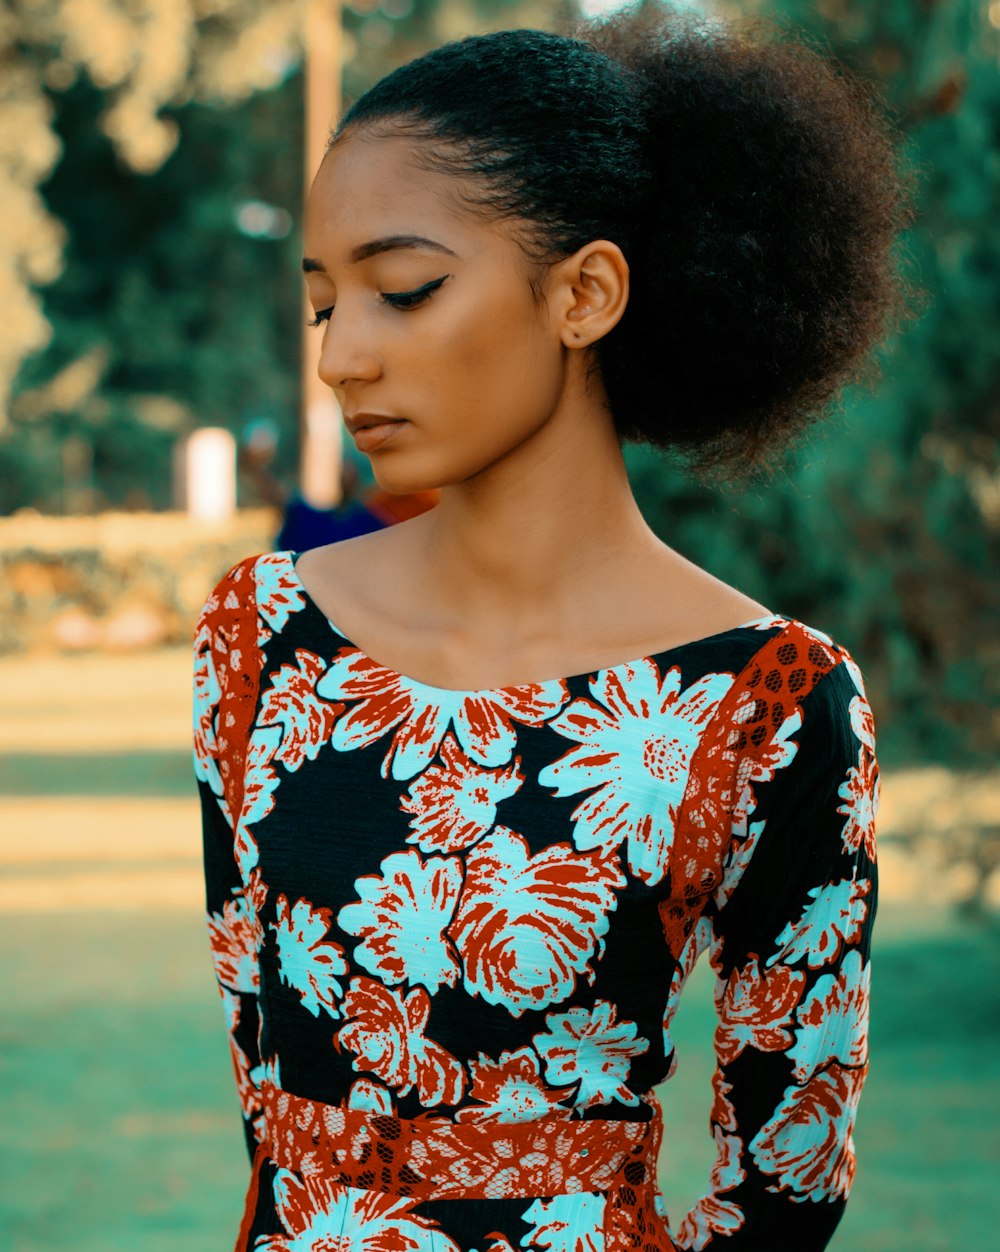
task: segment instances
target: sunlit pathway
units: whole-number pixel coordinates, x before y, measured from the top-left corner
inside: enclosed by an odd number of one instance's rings
[[[149,655],[0,658],[0,914],[54,911],[142,912],[150,909],[198,911],[202,902],[199,815],[190,762],[190,663],[186,649],[171,649]]]

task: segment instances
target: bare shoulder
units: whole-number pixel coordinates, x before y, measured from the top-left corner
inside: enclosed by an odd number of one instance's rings
[[[392,541],[395,527],[387,527],[379,530],[347,538],[306,550],[296,559],[296,567],[303,575],[316,581],[348,577],[374,559],[378,559],[395,546]],[[387,537],[389,541],[388,550],[386,543]]]
[[[728,630],[749,621],[772,615],[772,610],[746,593],[710,573],[664,543],[659,551],[655,575],[648,583],[647,602],[652,608],[651,619],[673,623],[678,637],[698,638]]]
[[[707,596],[707,601],[712,607],[712,612],[717,614],[722,621],[736,624],[772,615],[772,610],[758,601],[735,588],[724,583],[717,591]],[[726,629],[724,624],[720,629]]]
[[[295,565],[299,578],[312,598],[333,620],[346,625],[348,615],[354,623],[376,613],[384,613],[394,600],[390,590],[399,585],[400,575],[407,567],[407,554],[410,549],[406,534],[406,522],[304,551],[297,559]]]

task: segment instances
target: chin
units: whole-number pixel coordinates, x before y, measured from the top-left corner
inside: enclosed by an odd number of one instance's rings
[[[386,450],[385,454],[371,456],[372,473],[379,488],[388,493],[399,495],[430,491],[471,483],[480,475],[486,474],[503,457],[492,452],[466,448],[464,460],[455,455],[419,457],[414,450]]]
[[[442,479],[442,475],[431,472],[422,472],[411,464],[392,465],[372,457],[372,471],[376,486],[386,493],[402,496],[420,492],[433,491],[447,484]]]

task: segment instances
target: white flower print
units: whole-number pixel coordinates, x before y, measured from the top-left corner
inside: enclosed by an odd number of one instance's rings
[[[558,1085],[578,1084],[574,1099],[576,1107],[588,1108],[617,1100],[632,1106],[639,1104],[639,1095],[629,1089],[627,1082],[632,1057],[648,1051],[649,1041],[637,1036],[636,1023],[629,1021],[616,1021],[616,1008],[608,1001],[598,1000],[591,1010],[579,1006],[564,1013],[546,1014],[546,1032],[535,1036],[532,1044],[545,1063],[545,1076],[548,1082]]]
[[[493,1231],[487,1237],[490,1241],[485,1247],[484,1252],[516,1252],[507,1237],[500,1232]],[[470,1252],[476,1252],[476,1249],[470,1249]]]
[[[390,986],[403,982],[422,985],[433,994],[442,984],[451,986],[457,981],[459,966],[454,950],[444,933],[452,918],[462,885],[462,865],[459,857],[431,857],[424,861],[418,851],[393,853],[380,863],[381,875],[360,877],[354,885],[360,899],[341,908],[337,923],[347,933],[364,939],[354,951],[355,962]]]
[[[846,1066],[864,1066],[868,1057],[868,1024],[871,965],[862,961],[861,953],[853,948],[843,959],[838,973],[822,975],[803,999],[797,1013],[798,1022],[793,1045],[788,1050],[796,1082],[803,1083],[816,1071],[836,1061]]]
[[[236,1032],[241,1020],[241,1003],[239,995],[225,987],[220,986],[226,1019],[230,1052],[241,1109],[244,1119],[253,1120],[262,1114],[259,1066],[253,1069],[250,1059],[239,1042]]]
[[[806,905],[800,920],[787,924],[777,938],[777,949],[765,962],[769,966],[780,960],[789,965],[804,959],[811,969],[837,961],[843,948],[857,941],[867,916],[868,906],[866,900],[872,885],[870,878],[840,880],[812,888],[807,894],[811,903]]]
[[[285,894],[280,894],[276,901],[276,922],[271,925],[276,934],[281,979],[298,993],[305,1008],[317,1018],[321,1007],[334,1017],[338,1016],[337,1001],[343,992],[337,978],[347,974],[348,968],[342,948],[335,942],[326,939],[331,923],[331,909],[315,908],[307,899],[299,899],[291,908]]]
[[[802,997],[806,982],[806,974],[780,965],[765,973],[760,968],[756,954],[751,953],[744,967],[734,966],[726,982],[718,985],[716,1001],[720,1018],[715,1037],[715,1045],[721,1061],[728,1065],[748,1047],[763,1051],[783,1051],[793,1042],[792,1026],[794,1012]]]
[[[355,1053],[354,1069],[375,1074],[402,1096],[415,1088],[424,1107],[441,1103],[458,1104],[464,1085],[464,1069],[458,1060],[424,1033],[430,1013],[431,1000],[423,987],[414,988],[406,997],[374,980],[360,977],[352,978],[349,990],[342,1003],[343,1014],[350,1020],[340,1030],[336,1038],[337,1045]]]
[[[828,1199],[846,1198],[852,1185],[856,1162],[853,1131],[857,1108],[868,1067],[845,1069],[836,1063],[812,1076],[806,1087],[790,1086],[776,1111],[751,1140],[749,1149],[760,1171],[777,1176],[777,1183],[768,1185],[767,1191],[778,1192],[789,1188],[792,1200],[818,1203]]]
[[[306,649],[298,648],[295,653],[296,665],[281,665],[271,676],[271,684],[263,694],[257,721],[260,726],[280,725],[282,732],[281,744],[274,757],[293,772],[306,760],[314,760],[330,735],[339,707],[317,699],[315,693],[316,681],[326,668],[323,659]]]
[[[846,802],[835,810],[846,817],[842,833],[842,840],[845,851],[853,855],[862,847],[871,863],[876,862],[876,819],[880,798],[880,777],[875,755],[863,742],[859,751],[857,765],[850,767],[847,778],[839,787],[838,796]]]
[[[717,1065],[713,1071],[712,1079],[713,1099],[710,1121],[713,1126],[717,1126],[730,1135],[735,1135],[739,1129],[735,1109],[729,1097],[734,1085],[726,1080],[721,1067]]]
[[[685,1217],[679,1227],[676,1239],[677,1248],[692,1252],[702,1252],[717,1233],[724,1236],[736,1233],[744,1223],[743,1211],[735,1202],[709,1194],[702,1197]]]
[[[316,693],[324,699],[353,703],[353,707],[339,718],[330,740],[336,750],[346,752],[367,746],[397,727],[381,767],[382,776],[406,781],[427,769],[451,728],[463,752],[490,769],[508,765],[518,741],[513,722],[540,726],[562,708],[569,694],[562,678],[515,688],[478,691],[455,691],[426,685],[381,666],[355,647],[343,648],[316,686]]]
[[[443,764],[433,764],[417,777],[400,803],[401,810],[413,814],[407,842],[416,844],[424,851],[457,852],[469,847],[489,832],[496,820],[497,804],[516,793],[524,779],[516,757],[509,767],[496,770],[483,769],[464,754],[451,734],[443,737],[440,753]]]
[[[701,1252],[710,1242],[715,1234],[726,1235],[735,1233],[744,1223],[744,1215],[740,1205],[724,1198],[719,1193],[735,1188],[747,1175],[740,1162],[742,1142],[738,1136],[727,1134],[717,1123],[712,1129],[716,1145],[716,1155],[710,1179],[712,1191],[701,1198],[683,1220],[677,1234],[678,1247],[695,1252]]]
[[[654,659],[648,658],[600,672],[589,684],[594,699],[575,699],[548,725],[578,745],[539,772],[538,782],[559,797],[595,788],[573,811],[575,844],[579,849],[614,848],[627,839],[627,858],[630,871],[651,885],[660,882],[666,874],[677,814],[688,782],[690,762],[706,725],[733,682],[732,674],[708,673],[681,692],[681,669],[673,666],[661,676]]]
[[[514,1052],[503,1052],[496,1061],[482,1054],[468,1063],[472,1083],[469,1098],[481,1103],[460,1110],[455,1117],[458,1122],[497,1121],[505,1123],[521,1123],[552,1115],[569,1117],[571,1111],[560,1104],[565,1092],[547,1087],[539,1071],[538,1058],[529,1046]]]
[[[211,652],[211,629],[206,621],[201,621],[194,641],[195,657],[193,687],[193,761],[195,778],[208,782],[231,826],[231,820],[223,792],[223,785],[218,766],[218,746],[215,722],[221,699],[221,688]]]
[[[874,716],[870,706],[865,698],[861,695],[857,695],[850,701],[849,712],[852,730],[861,743],[871,751],[875,751],[875,737]]]
[[[235,829],[234,850],[241,873],[246,880],[260,858],[257,841],[248,828],[268,815],[274,808],[274,795],[278,786],[278,775],[272,763],[280,744],[281,732],[279,727],[254,728],[250,738],[246,759],[242,809]]]
[[[865,684],[862,672],[855,660],[849,655],[845,653],[842,658],[842,662],[850,675],[858,693],[863,699],[867,700],[867,696]]]
[[[224,903],[222,914],[208,913],[208,927],[215,973],[220,983],[234,991],[257,993],[259,989],[259,972],[255,939],[254,919],[242,893]]]
[[[533,856],[524,837],[500,825],[468,853],[466,860],[466,879],[456,915],[449,932],[462,958],[466,990],[491,1004],[502,1005],[514,1016],[559,1002],[572,992],[579,974],[594,982],[593,957],[602,953],[611,914],[616,906],[615,889],[626,885],[616,857],[592,853],[576,853],[570,844],[551,844]]]
[[[353,1109],[362,1109],[376,1115],[393,1116],[394,1111],[391,1093],[377,1081],[364,1077],[360,1077],[352,1083],[347,1096],[347,1107]]]
[[[259,644],[265,643],[270,637],[272,632],[280,632],[286,624],[290,615],[305,608],[306,602],[299,580],[295,572],[291,552],[284,551],[263,554],[257,559],[253,571],[257,611],[261,621],[259,629]]]
[[[605,1197],[595,1191],[536,1199],[522,1215],[522,1220],[531,1227],[521,1240],[522,1248],[535,1247],[556,1252],[604,1252],[604,1217]]]
[[[255,1252],[391,1252],[459,1252],[458,1246],[434,1221],[414,1212],[419,1201],[341,1184],[308,1174],[302,1176],[284,1168],[278,1168],[274,1180],[275,1205],[285,1233],[259,1236],[255,1244]]]

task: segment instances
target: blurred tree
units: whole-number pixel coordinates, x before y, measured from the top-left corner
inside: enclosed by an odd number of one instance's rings
[[[293,0],[169,0],[6,0],[0,19],[0,201],[4,205],[5,229],[0,250],[0,298],[7,313],[4,336],[0,340],[0,426],[7,420],[7,401],[21,360],[50,341],[52,332],[33,287],[50,282],[58,273],[65,228],[42,202],[37,188],[59,159],[61,146],[54,129],[53,95],[71,88],[81,70],[101,94],[100,125],[125,169],[147,173],[157,170],[177,145],[178,123],[162,110],[195,97],[231,103],[281,81],[294,61],[299,2]]]
[[[43,189],[47,206],[68,228],[63,274],[44,291],[44,310],[56,332],[49,346],[23,363],[11,409],[11,428],[0,449],[0,508],[31,501],[56,510],[67,505],[58,480],[41,496],[24,497],[25,482],[9,461],[44,429],[56,440],[72,430],[93,442],[92,505],[120,503],[135,486],[155,508],[170,504],[172,446],[178,434],[197,424],[239,425],[261,415],[281,416],[295,430],[298,387],[296,366],[301,317],[292,213],[300,194],[301,85],[294,75],[280,86],[225,108],[194,101],[172,112],[183,140],[157,171],[140,175],[124,166],[96,123],[104,96],[84,79],[71,86],[56,100],[55,123],[65,154]]]

